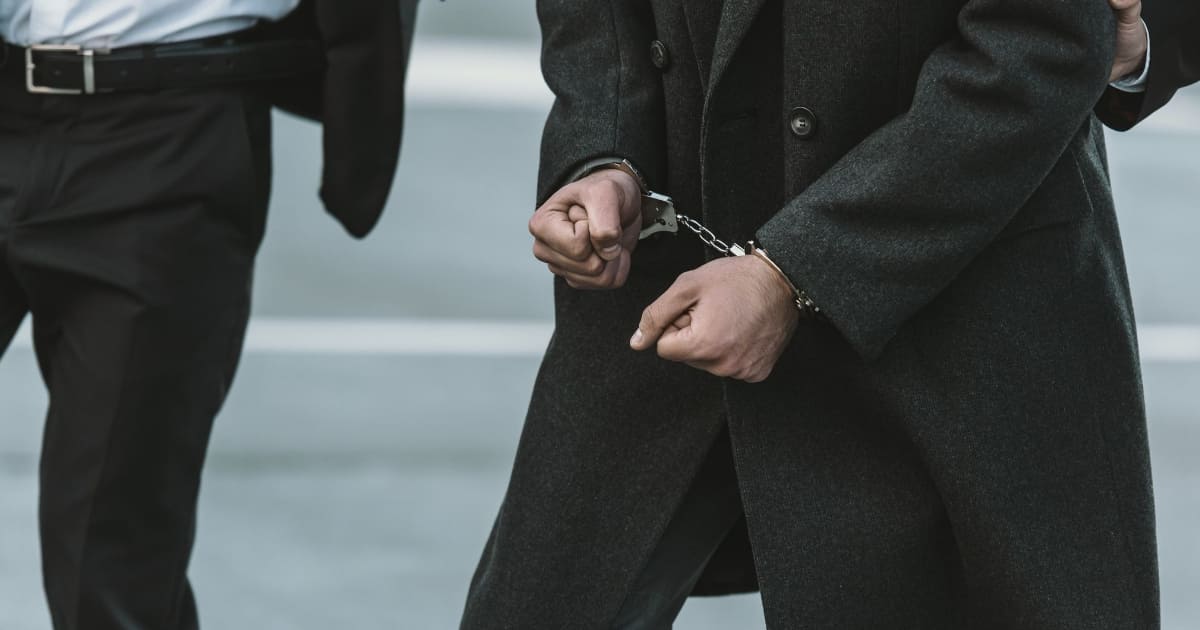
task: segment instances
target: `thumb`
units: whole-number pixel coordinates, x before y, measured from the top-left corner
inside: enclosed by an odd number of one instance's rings
[[[594,249],[604,260],[609,261],[616,259],[622,251],[621,237],[622,231],[621,210],[625,202],[625,193],[619,184],[611,180],[601,180],[586,190],[583,196],[589,227],[590,238]]]
[[[697,296],[691,285],[677,280],[668,290],[644,310],[637,329],[630,340],[631,347],[635,350],[641,351],[654,347],[658,341],[677,321],[686,316],[688,310],[695,304]]]
[[[605,260],[611,261],[617,258],[621,252],[621,239],[622,231],[618,206],[614,204],[604,204],[587,207],[587,221],[589,228],[589,236],[594,250]]]
[[[695,356],[697,343],[694,337],[695,330],[691,325],[692,319],[690,313],[684,313],[667,328],[657,342],[657,351],[660,357],[668,360],[686,362]]]
[[[1140,19],[1142,0],[1109,0],[1111,7],[1117,15],[1118,22],[1121,24],[1136,24]]]

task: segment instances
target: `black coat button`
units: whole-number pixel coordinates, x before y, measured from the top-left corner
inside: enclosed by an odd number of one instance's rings
[[[801,139],[807,139],[812,137],[816,133],[817,127],[817,120],[815,114],[809,109],[805,107],[798,107],[791,110],[789,118],[789,126],[792,134]]]
[[[659,40],[654,40],[651,44],[651,60],[653,65],[660,70],[666,70],[670,64],[670,54],[665,44]]]

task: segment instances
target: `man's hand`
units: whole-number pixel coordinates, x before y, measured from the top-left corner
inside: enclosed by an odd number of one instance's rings
[[[633,177],[617,169],[603,169],[560,189],[536,211],[529,223],[529,231],[534,236],[533,255],[546,264],[551,272],[564,278],[571,287],[586,289],[607,289],[621,287],[626,280],[631,266],[631,254],[637,243],[642,224],[640,187]]]
[[[1117,20],[1116,49],[1114,62],[1109,81],[1112,82],[1132,74],[1139,73],[1143,67],[1147,50],[1147,34],[1141,18],[1141,0],[1109,0]]]
[[[791,339],[799,320],[792,291],[785,280],[765,262],[752,255],[715,260],[680,276],[670,288],[644,311],[638,329],[630,341],[631,348],[641,351],[656,346],[661,358],[682,362],[715,375],[751,382],[760,382],[768,377]]]

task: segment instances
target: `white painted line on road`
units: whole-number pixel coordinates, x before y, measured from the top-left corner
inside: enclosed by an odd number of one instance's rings
[[[1143,361],[1166,362],[1200,362],[1200,326],[1189,325],[1152,324],[1139,326],[1139,347]]]
[[[539,356],[544,352],[553,329],[552,323],[516,321],[372,319],[275,319],[257,318],[252,321],[247,334],[246,350],[251,352],[373,355]]]
[[[543,353],[554,329],[550,322],[532,321],[417,319],[291,318],[255,317],[250,322],[245,348],[246,353],[283,354],[426,356],[516,357],[538,357]],[[1200,325],[1177,325],[1151,324],[1138,327],[1143,362],[1200,363]],[[31,342],[27,322],[18,333],[14,346],[28,348]]]
[[[554,327],[550,322],[531,321],[412,319],[300,318],[253,317],[248,327],[244,349],[248,353],[276,353],[332,355],[402,355],[501,356],[540,356],[544,351]],[[14,347],[31,347],[30,327],[27,319],[14,339]]]

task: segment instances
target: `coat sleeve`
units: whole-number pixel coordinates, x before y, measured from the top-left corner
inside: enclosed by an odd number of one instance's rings
[[[537,0],[538,14],[543,36],[542,67],[545,80],[556,97],[543,133],[538,184],[538,204],[548,198],[584,163],[600,156],[618,156],[634,163],[650,182],[660,181],[665,167],[661,79],[650,61],[650,45],[654,37],[654,25],[648,2],[641,0]]]
[[[1193,0],[1177,1],[1173,4],[1159,0],[1145,0],[1143,15],[1151,38],[1151,62],[1145,91],[1140,93],[1127,93],[1111,88],[1106,91],[1096,108],[1097,116],[1112,129],[1122,131],[1130,129],[1169,102],[1177,90],[1200,80],[1200,3]]]
[[[921,68],[911,108],[871,134],[760,228],[757,235],[774,260],[814,300],[860,355],[869,360],[878,356],[902,325],[943,291],[968,264],[993,241],[1039,187],[1088,118],[1106,84],[1113,53],[1115,23],[1107,3],[1094,0],[968,0],[959,14],[957,34],[934,51]]]
[[[314,4],[317,25],[325,48],[326,63],[321,104],[324,156],[320,195],[327,209],[337,217],[353,236],[363,237],[373,228],[386,203],[397,168],[402,137],[404,109],[404,85],[416,16],[417,0],[381,2],[337,0],[317,0]]]

